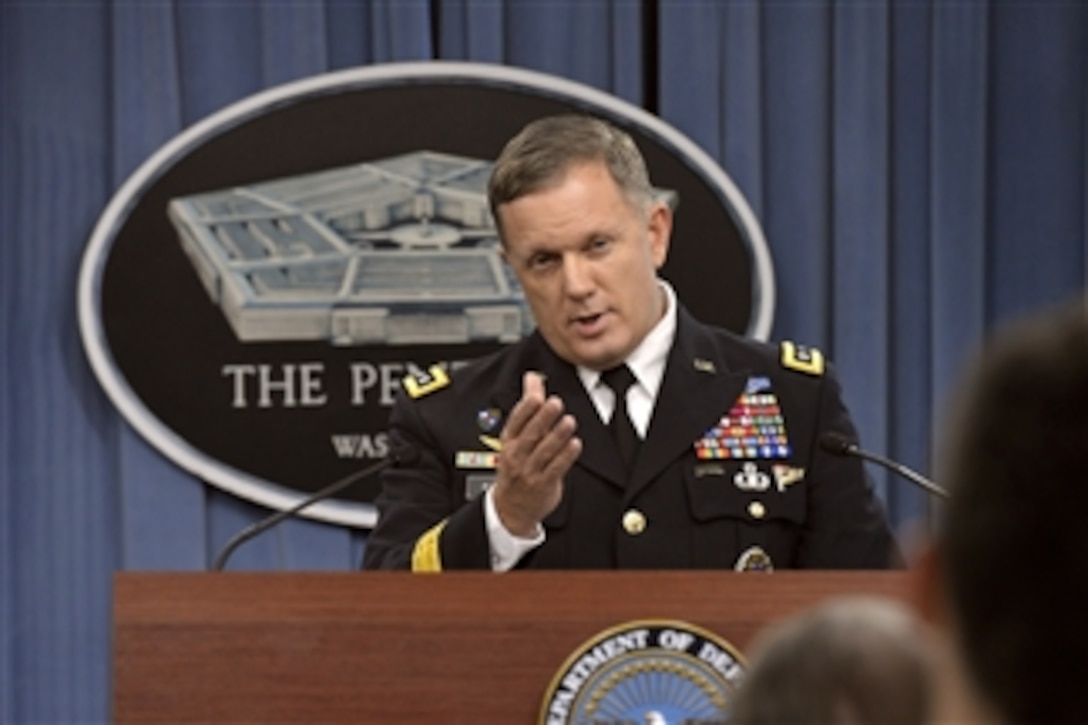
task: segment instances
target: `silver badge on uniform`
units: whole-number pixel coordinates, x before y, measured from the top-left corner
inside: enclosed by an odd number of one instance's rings
[[[465,496],[466,500],[472,500],[482,494],[495,483],[495,476],[492,472],[487,474],[468,474],[465,479]]]
[[[760,492],[765,491],[770,487],[770,477],[765,473],[758,470],[756,464],[749,462],[745,462],[742,467],[742,471],[737,473],[734,477],[734,483],[737,488],[742,491],[756,491]]]

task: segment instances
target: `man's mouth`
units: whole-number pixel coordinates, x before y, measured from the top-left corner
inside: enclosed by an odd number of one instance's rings
[[[572,325],[582,333],[594,333],[599,331],[603,324],[605,317],[605,313],[601,312],[596,313],[577,315],[571,318]]]

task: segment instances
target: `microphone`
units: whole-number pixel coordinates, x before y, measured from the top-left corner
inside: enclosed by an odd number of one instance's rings
[[[819,446],[828,452],[840,456],[852,456],[877,463],[893,471],[930,492],[942,498],[948,498],[948,492],[931,480],[923,476],[907,466],[882,456],[861,449],[858,444],[840,433],[829,431],[822,434],[819,438]]]
[[[278,512],[247,527],[231,538],[218,554],[212,566],[213,571],[222,571],[232,553],[242,544],[289,517],[296,515],[304,509],[339,492],[352,484],[376,474],[393,464],[410,464],[419,458],[419,452],[413,445],[404,444],[391,451],[389,455],[377,462],[361,470],[344,477],[310,495],[291,508]]]

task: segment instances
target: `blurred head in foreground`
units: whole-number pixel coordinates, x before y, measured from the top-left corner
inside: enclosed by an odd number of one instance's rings
[[[921,725],[927,722],[931,711],[931,658],[920,623],[906,606],[894,600],[874,597],[837,598],[779,623],[766,630],[753,644],[750,669],[737,694],[730,725],[788,725],[792,724],[857,725],[876,723],[891,725]]]
[[[920,565],[929,612],[948,638],[968,687],[986,714],[1008,723],[1088,722],[1088,703],[1080,689],[1088,679],[1088,627],[1084,626],[1088,595],[1083,579],[1088,563],[1088,538],[1084,532],[1088,501],[1088,297],[1004,326],[983,346],[956,392],[948,434],[941,440],[940,477],[951,493],[932,553]]]

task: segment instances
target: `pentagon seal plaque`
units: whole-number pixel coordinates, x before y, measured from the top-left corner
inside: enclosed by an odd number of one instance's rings
[[[585,643],[567,659],[554,677],[545,694],[538,722],[542,725],[719,725],[728,722],[732,698],[745,673],[746,663],[737,649],[709,631],[681,621],[669,620],[636,620],[605,630]]]

